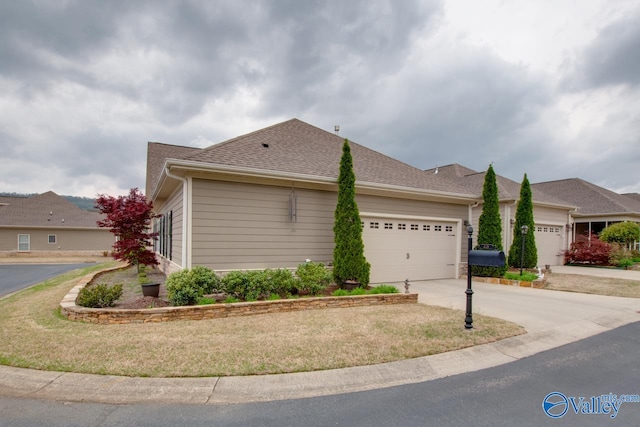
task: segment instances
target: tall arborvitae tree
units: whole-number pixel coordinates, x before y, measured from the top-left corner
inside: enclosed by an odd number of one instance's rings
[[[492,245],[499,251],[503,250],[502,239],[502,225],[499,207],[499,198],[495,172],[491,164],[486,172],[483,190],[483,206],[481,215],[479,219],[479,224],[477,241],[477,245]],[[506,271],[506,267],[489,267],[473,266],[473,274],[477,276],[494,277],[502,277]]]
[[[369,284],[370,266],[364,255],[364,246],[362,238],[362,226],[358,208],[355,198],[355,175],[353,169],[353,162],[349,144],[346,138],[343,145],[338,182],[338,199],[335,212],[334,233],[333,274],[335,282],[341,287],[345,281],[356,281],[362,286]]]
[[[522,268],[533,268],[537,266],[537,250],[535,240],[532,194],[529,182],[526,173],[521,185],[520,198],[517,205],[513,235],[513,241],[510,248],[508,258],[508,262],[511,267],[519,268],[521,263],[522,239],[521,227],[525,225],[529,228],[524,241],[525,245],[524,256],[522,259]]]

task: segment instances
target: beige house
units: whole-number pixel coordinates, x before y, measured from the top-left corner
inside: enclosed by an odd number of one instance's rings
[[[103,217],[98,213],[85,210],[78,207],[65,199],[50,191],[42,194],[28,197],[0,197],[0,252],[7,253],[59,253],[68,252],[88,254],[99,254],[103,251],[111,250],[115,238],[107,229],[99,228],[96,223]]]
[[[147,184],[146,193],[161,216],[153,228],[161,234],[156,246],[163,268],[170,271],[202,264],[220,272],[239,269],[294,268],[307,259],[331,264],[333,250],[333,217],[337,199],[337,180],[344,139],[296,119],[288,121],[202,149],[155,143],[148,143]],[[460,180],[418,169],[350,141],[356,179],[356,198],[361,214],[366,257],[372,265],[371,283],[458,277],[462,265],[466,264],[467,240],[465,221],[477,221],[482,191],[467,183],[478,178]],[[542,224],[557,225],[563,237],[568,211],[566,204],[540,196],[537,205]],[[504,197],[504,208],[515,210],[516,197]],[[505,230],[514,214],[507,211]],[[561,246],[554,247],[552,253],[556,258]]]
[[[533,217],[535,225],[534,229],[528,232],[534,234],[538,256],[538,265],[562,265],[564,261],[564,252],[571,241],[571,228],[566,225],[571,223],[570,213],[577,207],[563,200],[550,195],[532,186]],[[514,238],[513,234],[520,231],[514,229],[516,208],[520,195],[521,184],[496,174],[496,178],[502,223],[502,233],[504,250],[507,254]],[[477,230],[483,205],[481,198],[486,172],[478,172],[457,164],[453,164],[425,171],[429,173],[436,174],[459,184],[480,197],[480,204],[472,206],[469,216],[472,220],[473,228]]]
[[[567,179],[533,184],[531,188],[544,192],[573,205],[577,207],[571,212],[570,226],[574,241],[576,236],[583,236],[600,233],[606,227],[614,223],[628,221],[640,223],[640,197],[637,193],[619,194],[578,178]]]

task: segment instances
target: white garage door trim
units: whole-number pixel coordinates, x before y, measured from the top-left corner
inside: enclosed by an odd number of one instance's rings
[[[365,239],[365,256],[367,252],[367,229],[371,220],[382,219],[386,219],[398,221],[433,222],[438,222],[444,225],[453,227],[452,231],[455,237],[454,249],[455,253],[451,254],[451,260],[453,265],[451,278],[459,278],[459,268],[461,260],[461,244],[462,220],[458,218],[453,218],[425,216],[390,214],[366,212],[361,212],[360,215],[365,227],[363,231],[363,236]],[[376,280],[375,275],[372,271],[372,284]],[[418,280],[423,278],[415,277],[409,277],[410,280]],[[411,224],[407,224],[407,231],[411,232],[410,228]],[[384,228],[384,222],[381,222],[380,228]],[[403,280],[404,278],[398,276],[397,280]],[[443,230],[443,234],[448,232]],[[386,282],[391,280],[382,280]],[[374,265],[371,270],[375,269]]]

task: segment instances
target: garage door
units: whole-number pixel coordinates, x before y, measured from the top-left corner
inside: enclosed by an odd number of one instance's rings
[[[421,220],[369,217],[363,216],[363,239],[365,247],[365,255],[371,266],[371,283],[398,282],[407,279],[413,281],[456,277],[456,265],[458,246],[457,228],[459,223],[453,221]]]
[[[545,265],[563,265],[563,257],[560,255],[563,248],[563,238],[562,234],[563,226],[553,225],[537,224],[535,227],[535,238],[538,257],[538,264],[541,268]]]

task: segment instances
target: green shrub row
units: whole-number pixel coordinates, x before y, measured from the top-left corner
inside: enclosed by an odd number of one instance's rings
[[[206,294],[210,294],[219,290],[220,286],[220,280],[213,270],[200,266],[196,266],[191,269],[185,269],[172,274],[166,280],[167,297],[174,306],[191,305],[195,304],[199,298]]]
[[[224,292],[233,297],[247,301],[254,301],[262,298],[266,298],[273,294],[288,293],[295,282],[293,275],[289,270],[283,269],[274,270],[268,269],[261,271],[231,271],[222,278],[222,288]]]
[[[191,305],[199,302],[203,295],[218,292],[227,294],[229,299],[251,301],[262,299],[273,299],[288,296],[292,293],[303,292],[313,295],[317,295],[331,283],[332,276],[322,263],[307,262],[298,266],[295,274],[286,269],[269,269],[258,271],[233,271],[228,273],[220,279],[212,270],[198,265],[191,270],[187,269],[171,274],[167,279],[166,284],[168,298],[174,306],[185,305]]]
[[[123,290],[122,284],[117,284],[109,287],[107,284],[98,284],[96,285],[82,288],[79,293],[76,302],[80,306],[92,308],[101,308],[110,307],[121,297]]]

